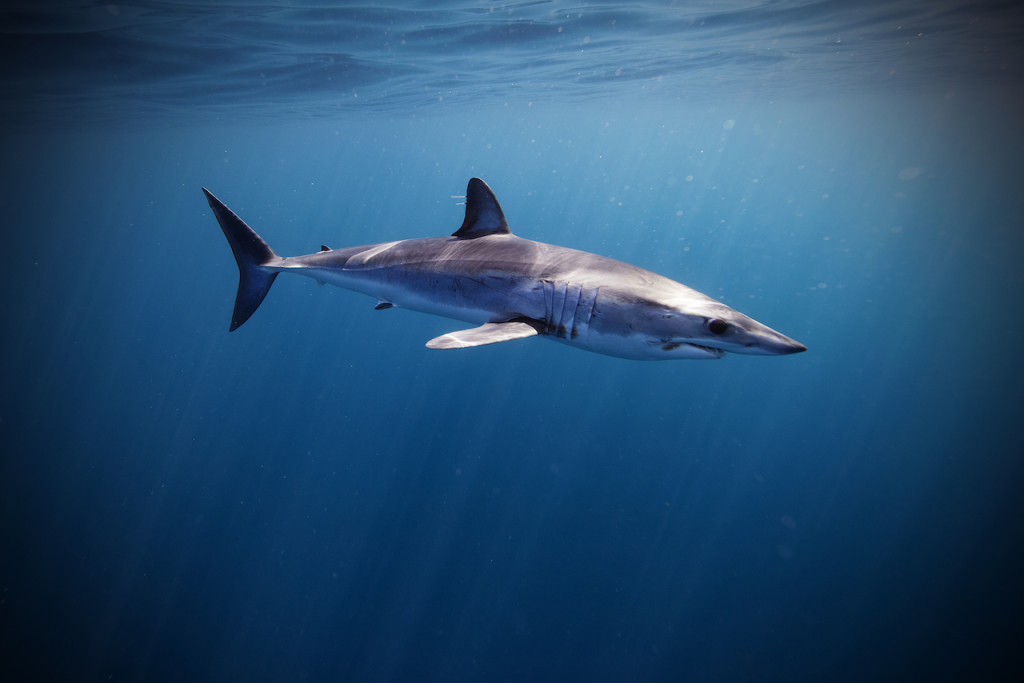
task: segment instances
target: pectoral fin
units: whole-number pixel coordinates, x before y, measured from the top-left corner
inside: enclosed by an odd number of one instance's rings
[[[451,332],[437,337],[427,342],[426,347],[433,349],[450,349],[474,347],[533,336],[538,334],[537,328],[525,322],[505,322],[487,323],[475,328]]]

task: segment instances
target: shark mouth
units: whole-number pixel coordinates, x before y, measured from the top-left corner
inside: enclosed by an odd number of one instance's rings
[[[719,348],[706,346],[687,342],[687,344],[698,349],[703,352],[707,353],[715,358],[721,358],[725,353],[725,351]]]
[[[682,346],[686,346],[694,348],[714,358],[720,358],[724,355],[725,351],[719,348],[706,346],[691,342],[683,341],[663,340],[659,342],[652,342],[652,345],[656,344],[660,345],[661,349],[665,351],[671,351]]]

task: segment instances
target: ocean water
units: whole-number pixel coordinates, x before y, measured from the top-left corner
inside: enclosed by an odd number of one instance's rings
[[[5,243],[0,423],[0,673],[6,681],[712,681],[1021,680],[1022,663],[1022,293],[1022,11],[1013,3],[756,1],[679,3],[223,3],[177,2],[7,4],[0,12],[0,191]],[[463,220],[458,198],[473,175],[492,185],[515,234],[634,262],[696,288],[808,345],[804,355],[647,363],[599,356],[537,338],[445,353],[424,348],[426,340],[466,324],[402,310],[374,311],[372,298],[283,276],[250,322],[227,333],[238,270],[199,188],[208,187],[284,254],[453,232]]]

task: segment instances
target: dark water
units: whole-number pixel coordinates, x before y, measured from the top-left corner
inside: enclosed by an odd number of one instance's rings
[[[610,3],[430,4],[339,9],[317,2],[252,6],[236,3],[57,4],[0,11],[4,272],[0,487],[0,664],[7,680],[564,681],[1018,680],[1022,671],[1021,505],[1022,171],[1020,10],[1008,3]],[[645,363],[606,358],[537,339],[444,353],[423,348],[429,338],[466,325],[402,310],[374,311],[372,298],[284,276],[243,329],[227,334],[237,269],[199,189],[207,185],[284,254],[452,232],[463,220],[456,196],[474,174],[492,185],[516,234],[620,258],[683,281],[809,345],[801,356]]]

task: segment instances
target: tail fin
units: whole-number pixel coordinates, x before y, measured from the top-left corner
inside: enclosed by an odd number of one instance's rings
[[[247,321],[260,305],[271,287],[278,273],[266,270],[263,266],[278,258],[266,242],[243,221],[207,190],[202,189],[229,243],[235,257],[240,272],[239,283],[230,328],[232,332]]]

